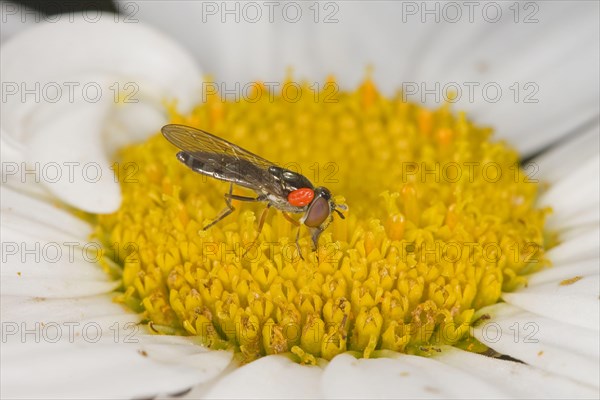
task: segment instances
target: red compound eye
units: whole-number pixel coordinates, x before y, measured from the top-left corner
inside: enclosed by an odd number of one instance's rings
[[[287,199],[290,204],[297,207],[303,207],[310,204],[314,198],[314,191],[309,188],[302,188],[293,191],[289,193]]]

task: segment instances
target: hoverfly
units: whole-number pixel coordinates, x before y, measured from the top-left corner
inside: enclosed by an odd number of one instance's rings
[[[229,192],[224,194],[226,207],[210,222],[202,230],[206,230],[225,218],[235,210],[231,200],[251,202],[266,202],[267,204],[260,217],[257,236],[261,232],[268,209],[272,206],[281,211],[286,219],[298,227],[303,223],[310,229],[313,245],[313,251],[317,249],[319,236],[332,221],[334,211],[344,220],[344,216],[339,210],[346,211],[348,206],[334,203],[330,190],[322,186],[316,187],[303,175],[279,166],[221,138],[199,129],[179,124],[172,124],[162,127],[161,132],[167,140],[181,150],[175,157],[193,171],[230,183]],[[232,193],[234,184],[253,190],[258,197],[241,196]],[[299,222],[289,216],[288,213],[304,213]],[[298,242],[300,230],[299,228],[296,237],[296,246],[301,258],[302,256]]]

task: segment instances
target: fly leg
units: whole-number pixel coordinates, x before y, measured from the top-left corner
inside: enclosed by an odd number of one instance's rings
[[[285,219],[292,223],[295,226],[299,227],[300,225],[300,223],[294,219],[288,214],[286,212],[282,212],[283,215]]]
[[[259,219],[259,222],[256,236],[251,245],[247,247],[242,256],[243,258],[251,248],[254,247],[263,228],[269,208],[272,206],[269,202],[266,207],[263,210]]]
[[[318,241],[320,236],[323,231],[322,229],[318,228],[312,228],[311,230],[312,236],[311,234],[313,245],[312,247],[313,251],[317,251],[318,249]]]
[[[271,205],[269,202],[266,207],[263,210],[259,219],[259,223],[257,233],[255,240],[256,241],[262,230],[265,222],[268,211],[271,206]]]
[[[208,229],[232,213],[236,209],[232,204],[231,200],[235,200],[251,202],[263,201],[266,199],[262,196],[256,197],[256,198],[244,196],[236,195],[232,194],[233,188],[233,184],[230,184],[229,192],[224,194],[225,201],[227,207],[221,211],[217,217],[211,222],[202,229],[207,230]]]
[[[299,244],[299,240],[300,232],[301,227],[298,227],[295,243],[296,243],[296,247],[299,255],[302,260],[304,260],[301,249]]]
[[[320,234],[324,231],[323,230],[318,228],[311,228],[312,250],[313,251],[315,252],[317,261],[318,262],[320,261],[319,258],[318,242]]]
[[[299,239],[301,227],[301,224],[290,216],[285,212],[282,212],[283,215],[285,219],[286,219],[293,224],[293,225],[298,227],[298,228],[295,241],[297,250],[299,255],[302,260],[304,260],[304,258],[302,254],[301,249],[299,245]]]

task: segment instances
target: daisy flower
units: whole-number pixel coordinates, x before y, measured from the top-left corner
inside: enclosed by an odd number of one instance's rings
[[[457,24],[445,3],[432,3],[441,21],[430,21],[422,3],[379,4],[372,9],[359,2],[298,4],[300,12],[253,24],[255,15],[238,3],[240,23],[230,24],[219,3],[184,3],[172,8],[153,1],[134,8],[135,15],[103,15],[91,23],[88,15],[41,23],[13,36],[2,45],[2,375],[3,398],[140,398],[184,395],[191,398],[538,397],[599,397],[599,241],[598,4],[483,3],[486,14]],[[311,236],[301,229],[298,243],[304,259],[295,250],[296,226],[271,209],[259,234],[260,204],[233,203],[237,210],[209,230],[202,229],[222,208],[226,184],[192,173],[175,158],[176,150],[156,131],[168,121],[208,130],[331,189],[336,201],[349,204],[345,219],[335,218],[321,236],[318,251],[311,251]],[[123,24],[125,16],[159,24],[198,54],[200,64],[221,80],[204,80],[193,58],[174,41],[143,23]],[[221,96],[245,79],[231,100]],[[287,14],[298,3],[282,3]],[[505,17],[495,21],[490,6]],[[293,64],[294,74],[280,75]]]

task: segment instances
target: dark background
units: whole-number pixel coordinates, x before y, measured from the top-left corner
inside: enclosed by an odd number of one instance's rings
[[[84,10],[97,10],[117,13],[117,9],[111,0],[78,0],[58,1],[54,0],[46,1],[24,0],[12,0],[13,3],[20,4],[28,7],[47,15],[51,15],[60,14],[68,12],[74,12]]]

